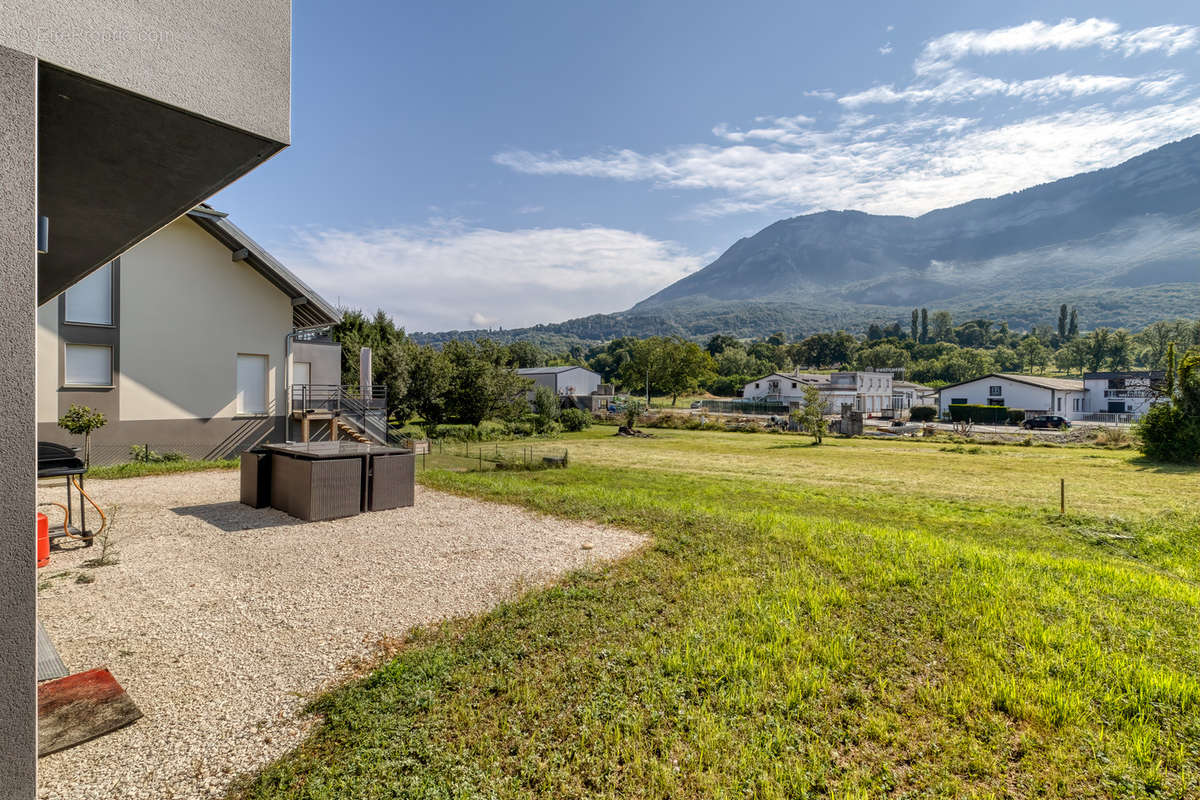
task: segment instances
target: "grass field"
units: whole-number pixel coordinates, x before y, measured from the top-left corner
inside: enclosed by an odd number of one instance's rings
[[[434,487],[647,531],[654,544],[619,565],[573,575],[555,587],[533,591],[487,615],[417,632],[399,655],[368,677],[317,700],[311,709],[324,717],[308,744],[258,775],[243,793],[250,798],[519,797],[759,798],[988,797],[1194,797],[1200,795],[1200,562],[1200,472],[1142,463],[1133,452],[1079,448],[981,447],[979,452],[946,452],[941,444],[839,440],[813,448],[801,437],[660,431],[654,440],[618,439],[603,427],[569,439],[572,467],[543,473],[425,471],[423,481]],[[1058,478],[1068,479],[1068,514],[1058,517]]]

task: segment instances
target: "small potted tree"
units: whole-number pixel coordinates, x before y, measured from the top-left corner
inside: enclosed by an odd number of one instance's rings
[[[84,436],[84,458],[85,468],[90,466],[90,436],[92,432],[104,426],[107,421],[104,414],[89,407],[72,404],[68,410],[58,421],[58,426],[73,434]]]

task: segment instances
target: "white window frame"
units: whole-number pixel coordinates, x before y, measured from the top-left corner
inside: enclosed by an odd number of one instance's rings
[[[115,326],[114,301],[114,262],[109,262],[86,276],[71,287],[67,288],[64,293],[63,318],[64,323],[75,325],[82,325],[111,328]],[[106,273],[108,280],[108,291],[107,322],[91,320],[72,319],[71,314],[71,296],[72,290],[78,291],[77,287],[84,282],[93,279],[101,272]]]
[[[238,352],[235,358],[235,416],[242,417],[268,417],[271,401],[270,359],[268,354]],[[243,405],[240,383],[240,364],[242,358],[251,358],[262,359],[263,365],[263,399],[262,410],[246,410]]]
[[[74,342],[64,342],[62,354],[63,362],[63,378],[62,387],[67,388],[106,389],[113,388],[113,349],[112,345]],[[80,383],[70,382],[68,356],[72,348],[81,348],[102,349],[108,351],[108,380],[104,383]]]

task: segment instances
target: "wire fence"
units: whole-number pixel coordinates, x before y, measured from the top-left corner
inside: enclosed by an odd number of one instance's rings
[[[240,450],[250,448],[242,447],[232,450],[227,447],[215,447],[212,442],[194,442],[188,443],[152,441],[133,443],[92,443],[90,447],[90,466],[109,466],[137,462],[159,462],[193,460],[216,460],[237,458]],[[78,450],[80,457],[84,457],[82,443],[72,443]]]
[[[532,443],[519,441],[485,442],[465,442],[440,440],[429,441],[428,452],[416,454],[417,469],[446,469],[455,471],[532,470],[568,468],[570,461],[568,448],[550,443]]]
[[[414,450],[418,469],[450,469],[460,471],[472,471],[501,469],[528,470],[566,467],[570,461],[567,447],[552,442],[519,440],[490,442],[468,442],[442,439],[428,440],[402,440],[398,438],[389,444]],[[249,449],[249,445],[232,452],[225,448],[215,451],[212,443],[151,442],[137,443],[92,443],[90,450],[90,467],[101,467],[132,463],[154,463],[193,460],[211,461],[238,458],[240,450]],[[83,458],[82,442],[73,444]]]
[[[700,409],[715,413],[753,415],[778,415],[787,416],[790,410],[787,403],[745,400],[716,400],[705,399],[698,401]]]

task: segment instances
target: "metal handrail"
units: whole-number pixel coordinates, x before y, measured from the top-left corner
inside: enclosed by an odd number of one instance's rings
[[[289,414],[296,412],[324,412],[343,420],[357,427],[361,432],[382,442],[387,438],[387,386],[381,384],[362,387],[356,385],[312,384],[293,384],[288,387],[288,395],[290,402]]]

